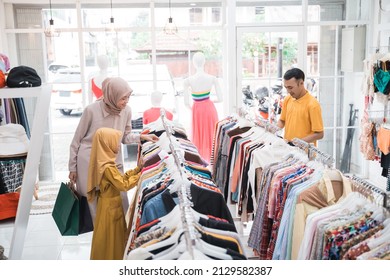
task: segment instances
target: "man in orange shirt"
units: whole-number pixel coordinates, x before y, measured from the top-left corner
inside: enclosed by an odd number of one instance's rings
[[[285,73],[283,77],[284,82],[284,86],[289,94],[284,100],[281,115],[278,122],[278,126],[285,129],[284,134],[284,138],[289,141],[295,138],[301,139],[309,143],[314,143],[316,146],[316,141],[323,138],[324,134],[324,130],[321,109],[321,107],[317,99],[310,94],[306,89],[304,85],[305,75],[303,71],[297,68],[292,68]]]

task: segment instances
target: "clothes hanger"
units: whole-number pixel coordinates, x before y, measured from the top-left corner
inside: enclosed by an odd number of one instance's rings
[[[238,245],[239,249],[239,251],[240,249],[243,255],[244,253],[244,247],[239,236],[237,232],[212,228],[207,227],[196,224],[195,226],[198,230],[203,232],[207,234],[215,234],[229,237],[234,239]]]
[[[254,125],[254,123],[247,119],[243,117],[239,117],[237,118],[236,127],[240,128],[249,127],[253,127]]]
[[[390,60],[390,53],[385,53],[387,54],[383,54],[378,60],[380,60],[380,61],[385,63],[385,62]]]
[[[195,248],[193,248],[192,251],[192,257],[188,251],[186,251],[181,255],[180,256],[177,260],[192,260],[190,259],[199,260],[213,260],[213,259],[207,256],[200,251]]]
[[[339,203],[335,204],[335,205],[339,206],[339,208],[347,210],[350,212],[353,212],[357,210],[358,206],[361,208],[367,203],[367,199],[363,197],[360,193],[356,192],[350,192],[352,193],[348,194],[346,198]]]
[[[384,229],[388,228],[386,229],[390,230],[389,227],[390,229],[390,217],[388,217],[381,223],[384,225]],[[387,212],[388,216],[390,213],[388,212]]]
[[[232,260],[232,257],[226,253],[226,249],[210,244],[199,238],[200,239],[193,240],[190,250],[191,250],[193,257],[189,250],[187,241],[185,240],[185,236],[182,236],[182,241],[181,239],[177,246],[169,248],[168,250],[165,250],[155,256],[153,259],[159,260],[180,259],[186,258],[191,259],[199,259],[199,257],[202,259],[207,259]],[[194,254],[196,251],[196,255]]]
[[[370,239],[367,243],[367,245],[372,251],[375,247],[376,248],[383,244],[388,243],[389,243],[390,237],[390,226],[386,226],[385,228],[380,231],[380,236],[371,240]]]
[[[174,228],[172,228],[173,231],[171,235],[166,238],[163,237],[163,239],[157,242],[149,242],[142,245],[141,247],[145,248],[150,252],[165,247],[170,247],[178,245],[181,239],[180,237],[184,235],[184,233],[181,222],[176,224],[178,225]]]
[[[201,252],[206,255],[211,256],[219,260],[232,260],[232,257],[226,253],[226,249],[209,243],[208,243],[200,238],[195,241],[195,248]]]
[[[232,259],[230,255],[226,254],[226,249],[210,244],[198,238],[195,243],[195,248],[204,254],[220,259],[228,259],[226,260]],[[162,226],[169,228],[172,226],[177,226],[177,222],[181,216],[181,212],[180,207],[178,204],[172,211],[160,219],[160,223],[150,229],[150,231]],[[183,253],[183,249],[178,248],[173,251],[168,253],[170,255],[159,255],[161,256],[156,258],[158,259],[174,259],[179,257],[177,256]],[[201,214],[195,211],[194,209],[190,208],[190,213],[193,217],[194,223],[198,228],[205,228],[196,222],[202,217],[208,219],[207,215]]]
[[[164,250],[153,256],[154,261],[155,260],[168,260],[177,259],[182,255],[186,253],[188,253],[189,260],[193,258],[187,249],[187,244],[185,239],[185,235],[184,231],[181,230],[182,232],[176,245]]]

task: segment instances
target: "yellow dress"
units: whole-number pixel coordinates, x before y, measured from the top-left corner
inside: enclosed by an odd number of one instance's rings
[[[101,182],[99,186],[100,190],[98,197],[97,210],[93,235],[92,242],[90,260],[122,260],[126,244],[125,243],[126,223],[122,205],[122,201],[120,191],[127,191],[136,186],[140,176],[140,170],[138,166],[133,170],[129,170],[123,176],[116,167],[109,167],[105,169]]]

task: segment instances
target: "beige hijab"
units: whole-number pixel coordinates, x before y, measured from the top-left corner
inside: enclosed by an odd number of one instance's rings
[[[92,201],[95,197],[104,172],[107,167],[116,166],[115,162],[119,149],[120,143],[122,136],[122,132],[118,130],[110,128],[99,128],[96,132],[93,138],[89,167],[88,172],[87,195],[88,200]]]
[[[111,77],[105,79],[102,83],[103,101],[105,105],[105,109],[108,113],[117,115],[122,111],[117,106],[118,101],[126,95],[132,92],[132,90],[128,84],[123,78],[117,77]]]

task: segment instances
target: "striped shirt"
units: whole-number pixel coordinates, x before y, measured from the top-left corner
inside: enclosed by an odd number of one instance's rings
[[[210,93],[210,91],[204,91],[202,92],[192,92],[192,97],[194,101],[202,101],[208,99],[209,99]]]

